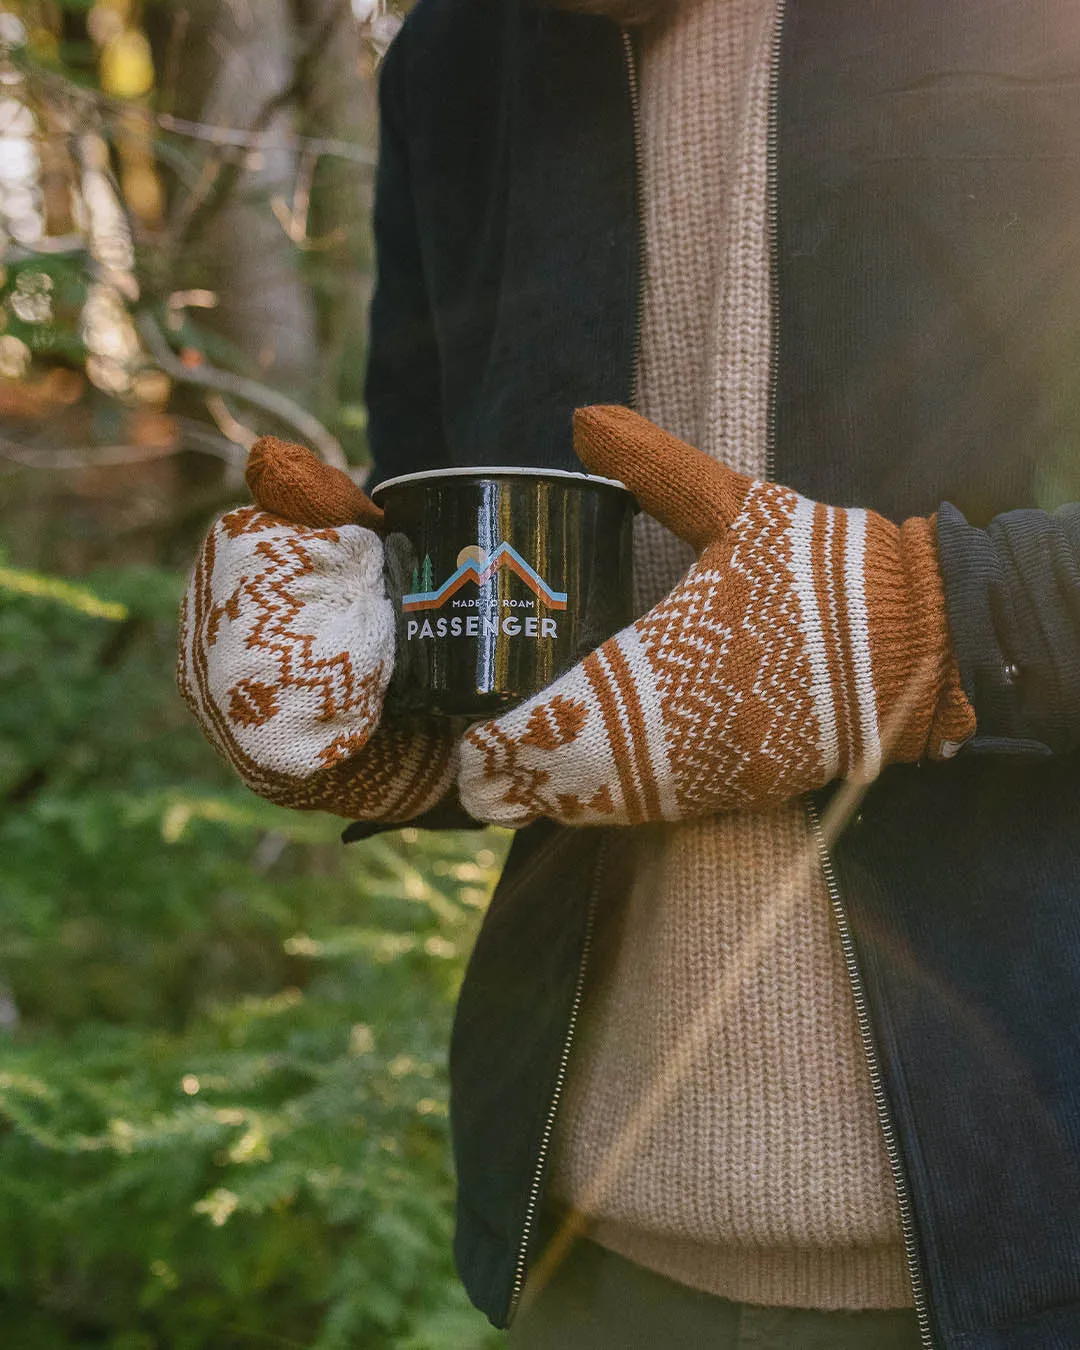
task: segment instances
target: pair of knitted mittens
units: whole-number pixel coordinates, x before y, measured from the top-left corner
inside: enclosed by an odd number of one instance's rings
[[[780,486],[740,476],[622,407],[593,407],[576,414],[576,450],[589,471],[624,481],[649,513],[696,548],[699,560],[666,599],[531,700],[500,718],[471,728],[462,746],[459,791],[465,809],[480,819],[517,826],[542,816],[580,825],[684,819],[778,803],[842,777],[869,781],[888,763],[950,757],[974,731],[975,715],[963,691],[950,639],[932,519],[913,519],[898,527],[873,512],[825,507]]]
[[[383,702],[394,661],[394,615],[384,587],[381,512],[344,473],[323,464],[307,449],[268,437],[256,443],[249,458],[247,477],[256,505],[230,512],[213,525],[202,546],[182,606],[177,678],[179,688],[206,736],[257,794],[286,807],[327,811],[358,820],[406,821],[440,801],[454,780],[457,764],[456,740],[434,719],[398,724],[382,719]]]

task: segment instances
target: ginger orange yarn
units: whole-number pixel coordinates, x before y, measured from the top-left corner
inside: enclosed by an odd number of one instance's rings
[[[254,499],[264,510],[296,523],[317,527],[357,524],[376,531],[381,530],[383,513],[344,471],[322,462],[307,446],[266,435],[256,441],[249,452],[245,477]]]
[[[624,407],[594,407],[579,411],[575,423],[577,454],[591,471],[624,481],[654,518],[696,547],[699,560],[665,600],[525,705],[468,731],[463,747],[460,789],[465,807],[478,818],[516,826],[541,816],[574,823],[632,823],[679,820],[779,803],[841,777],[871,780],[886,763],[950,756],[974,730],[974,714],[962,690],[946,619],[932,520],[911,520],[899,528],[873,512],[826,507],[783,487],[738,475]]]

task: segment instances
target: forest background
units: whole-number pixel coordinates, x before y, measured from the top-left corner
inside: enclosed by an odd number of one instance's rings
[[[401,16],[378,0],[0,0],[0,1337],[6,1350],[177,1350],[316,1347],[320,1350],[477,1350],[498,1343],[461,1294],[449,1259],[453,1192],[447,1137],[446,1052],[453,996],[507,843],[503,834],[393,834],[343,849],[334,818],[288,814],[249,795],[202,740],[174,691],[175,615],[187,569],[209,520],[243,498],[245,449],[266,430],[309,443],[327,460],[361,470],[366,456],[362,394],[377,63]]]

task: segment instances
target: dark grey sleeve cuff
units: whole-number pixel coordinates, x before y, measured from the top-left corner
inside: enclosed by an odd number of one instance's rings
[[[467,813],[458,800],[456,786],[448,795],[422,815],[409,821],[393,823],[373,821],[360,821],[352,823],[342,833],[341,838],[344,843],[358,842],[376,835],[406,829],[441,830],[481,830],[487,828],[485,823],[477,821]]]
[[[1051,514],[1034,510],[1013,512],[997,517],[985,531],[970,525],[959,510],[945,502],[938,512],[938,542],[950,627],[965,690],[975,709],[978,728],[966,751],[1038,755],[1069,752],[1080,747],[1080,505]]]

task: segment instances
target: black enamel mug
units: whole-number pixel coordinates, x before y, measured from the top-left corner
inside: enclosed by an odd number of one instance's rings
[[[477,718],[499,715],[539,691],[632,620],[632,521],[636,503],[626,487],[611,480],[579,473],[488,467],[439,470],[388,479],[372,490],[372,497],[385,512],[387,589],[394,604],[397,629],[395,672],[386,699],[391,711]]]

